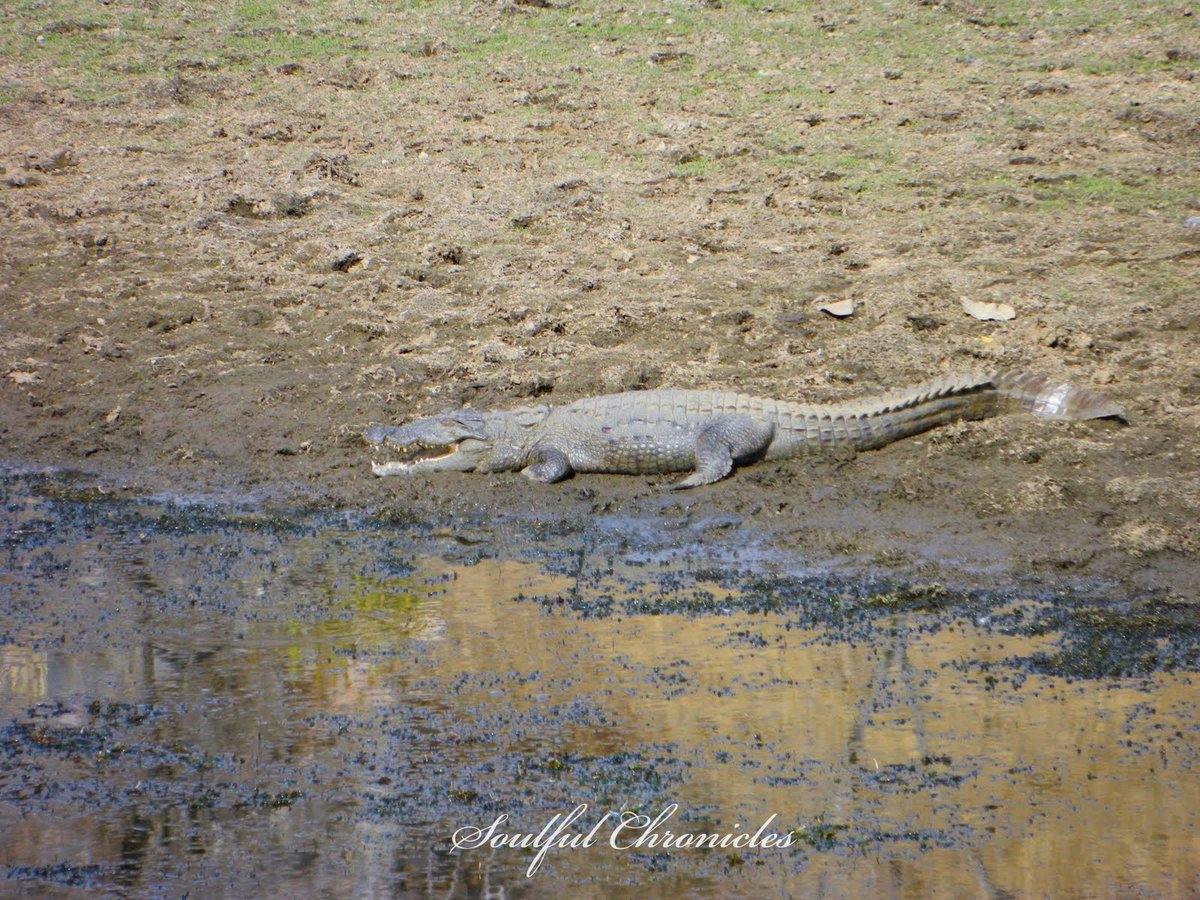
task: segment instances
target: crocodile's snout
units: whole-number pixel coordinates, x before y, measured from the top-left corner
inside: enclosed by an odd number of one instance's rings
[[[373,445],[378,445],[383,443],[394,428],[383,425],[375,425],[368,428],[363,435],[365,441]]]
[[[395,434],[385,432],[381,435],[367,437],[368,441],[376,446],[387,444],[391,454],[396,457],[396,461],[405,464],[438,460],[454,455],[459,449],[456,443],[431,442],[419,439],[406,443],[397,442]]]

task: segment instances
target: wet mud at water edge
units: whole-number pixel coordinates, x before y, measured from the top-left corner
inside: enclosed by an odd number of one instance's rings
[[[1177,600],[1150,600],[1132,609],[1112,585],[971,590],[927,582],[849,578],[761,544],[739,529],[703,546],[635,520],[609,521],[570,535],[531,520],[465,521],[457,528],[384,514],[264,509],[254,498],[112,495],[77,477],[10,473],[3,481],[4,624],[0,637],[0,866],[4,893],[151,895],[281,895],[731,896],[1186,896],[1200,889],[1195,783],[1200,765],[1200,628]],[[452,835],[509,817],[493,834],[533,835],[585,805],[562,839],[597,828],[593,846],[551,847],[528,877],[538,851],[501,847],[453,848]],[[682,835],[745,836],[766,828],[783,846],[678,847]],[[622,810],[663,819],[645,830],[615,829]]]

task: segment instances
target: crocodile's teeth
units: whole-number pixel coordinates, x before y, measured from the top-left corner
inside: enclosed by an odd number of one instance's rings
[[[373,474],[380,477],[397,474],[405,473],[413,468],[413,464],[395,461],[384,463],[379,463],[373,460],[371,464]]]
[[[454,444],[443,445],[437,444],[426,444],[421,441],[416,441],[403,445],[392,445],[393,452],[399,457],[398,461],[407,464],[441,459],[456,453],[459,448]]]

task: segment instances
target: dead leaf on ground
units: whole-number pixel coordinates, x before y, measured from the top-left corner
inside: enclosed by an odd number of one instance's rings
[[[964,311],[978,320],[991,321],[1007,321],[1013,319],[1016,314],[1014,309],[1010,304],[979,301],[962,298],[961,304]]]
[[[26,385],[33,384],[41,380],[38,372],[16,370],[12,370],[7,373],[7,377],[16,384],[21,385]]]
[[[119,405],[111,410],[105,417],[104,422],[107,424],[112,424],[119,416],[121,412],[121,406]]]
[[[855,308],[855,304],[853,299],[845,299],[838,301],[830,301],[823,303],[818,306],[819,310],[837,318],[844,318],[853,315]]]

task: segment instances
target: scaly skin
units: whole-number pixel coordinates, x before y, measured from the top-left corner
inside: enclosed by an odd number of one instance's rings
[[[732,392],[669,390],[624,393],[584,399],[557,408],[541,407],[495,412],[462,409],[404,426],[373,426],[364,434],[370,444],[395,444],[411,456],[409,460],[372,465],[376,475],[411,474],[435,471],[522,471],[529,479],[554,483],[574,472],[653,474],[692,470],[692,474],[671,488],[686,488],[714,482],[728,475],[734,464],[764,459],[780,459],[823,448],[873,449],[955,420],[983,418],[1013,409],[1056,419],[1124,418],[1122,408],[1099,394],[1040,376],[1020,373],[944,377],[901,392],[838,404],[810,405],[759,398]]]

